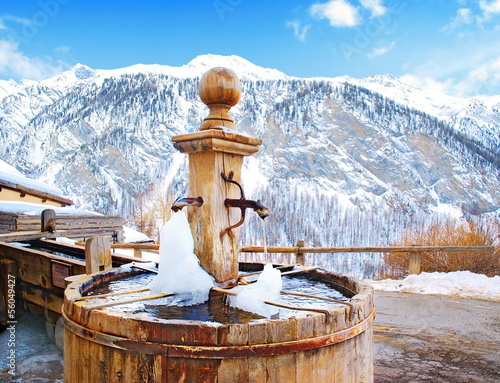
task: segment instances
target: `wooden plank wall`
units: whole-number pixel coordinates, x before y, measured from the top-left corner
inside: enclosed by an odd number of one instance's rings
[[[18,214],[14,213],[4,212],[0,212],[0,230],[7,231],[12,231],[16,230],[17,222],[17,218]],[[37,231],[39,228],[38,226]]]
[[[124,218],[120,216],[84,215],[58,215],[55,219],[56,231],[60,232],[64,232],[65,236],[71,238],[88,238],[92,236],[104,235],[105,236],[113,235],[117,232],[121,232],[123,229]],[[41,231],[41,219],[40,215],[30,215],[22,213],[18,213],[0,212],[0,230],[5,231]]]

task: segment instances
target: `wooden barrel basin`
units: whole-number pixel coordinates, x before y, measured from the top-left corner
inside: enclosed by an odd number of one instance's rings
[[[96,309],[87,299],[81,299],[93,286],[104,284],[130,274],[132,270],[124,268],[85,276],[69,285],[65,292],[63,315],[65,325],[64,338],[64,381],[69,383],[122,382],[128,383],[145,382],[205,382],[222,383],[253,382],[257,383],[268,382],[282,383],[373,382],[373,359],[372,355],[373,333],[372,323],[375,315],[372,287],[347,275],[328,272],[320,269],[307,272],[308,276],[335,284],[336,288],[350,298],[350,304],[333,304],[320,312],[301,311],[285,319],[260,319],[238,324],[227,324],[209,321],[161,319],[141,314],[121,312],[112,307]]]

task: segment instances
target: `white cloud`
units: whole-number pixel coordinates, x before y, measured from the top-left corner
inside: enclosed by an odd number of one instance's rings
[[[371,17],[377,17],[382,16],[386,13],[388,9],[381,4],[382,0],[360,0],[360,2],[363,7],[368,9],[371,13]]]
[[[476,24],[482,27],[485,22],[489,21],[492,17],[500,15],[500,0],[495,0],[491,1],[481,0],[479,3],[480,12],[476,13],[470,8],[462,8],[458,9],[457,13],[453,19],[442,29],[445,31],[452,31],[457,29],[465,25],[469,25]],[[461,4],[463,2],[458,2]]]
[[[500,86],[500,57],[495,58],[497,59],[493,59],[484,63],[470,72],[468,78],[463,82],[464,90],[472,88],[476,89],[479,88],[485,91],[492,90],[497,88],[497,94],[500,94],[498,90]]]
[[[500,0],[496,0],[490,1],[481,0],[479,3],[481,9],[484,13],[484,18],[489,18],[491,15],[500,14]]]
[[[450,23],[443,28],[443,30],[448,31],[454,30],[464,25],[470,24],[474,22],[476,18],[473,16],[472,11],[470,8],[462,8],[457,11],[457,12],[456,16],[452,19]]]
[[[0,40],[0,74],[6,77],[21,79],[42,80],[57,75],[69,67],[61,62],[55,62],[53,59],[36,57],[34,58],[26,56],[23,52],[19,51],[17,44],[6,40]]]
[[[409,84],[420,88],[447,94],[452,96],[469,97],[483,95],[496,95],[500,94],[500,56],[488,61],[469,71],[464,74],[461,79],[450,77],[439,80],[431,76],[424,75],[406,74],[400,77],[400,80]]]
[[[395,41],[392,41],[392,42],[384,46],[381,46],[373,49],[368,55],[369,58],[372,58],[384,55],[391,51],[395,46]]]
[[[325,18],[329,20],[331,26],[336,27],[353,27],[361,23],[361,19],[358,12],[358,9],[345,0],[331,0],[326,3],[318,4],[313,4],[311,7],[311,13],[312,15],[321,19]]]
[[[307,33],[311,25],[307,25],[301,26],[300,22],[296,21],[287,21],[285,26],[293,28],[295,38],[302,42],[306,41],[306,39]]]
[[[423,89],[451,95],[452,91],[451,89],[453,85],[454,79],[451,78],[444,81],[439,81],[432,77],[428,76],[423,76],[423,77],[411,74],[406,74],[400,77],[401,81],[413,86]]]
[[[68,46],[62,45],[60,46],[55,48],[54,51],[61,54],[68,54],[71,50],[72,49]]]
[[[31,23],[31,21],[25,18],[23,18],[7,14],[3,14],[5,15],[0,16],[0,31],[1,29],[5,30],[9,29],[7,26],[7,22],[12,22],[23,26],[32,24]]]

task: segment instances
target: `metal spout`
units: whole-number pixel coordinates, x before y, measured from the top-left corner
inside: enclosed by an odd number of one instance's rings
[[[171,207],[171,209],[175,212],[177,212],[186,206],[196,206],[201,207],[203,203],[203,201],[202,197],[195,197],[197,198],[187,197],[182,198],[178,197],[175,201]]]
[[[255,209],[256,213],[258,214],[260,218],[264,220],[264,219],[270,215],[270,213],[268,209],[264,207],[263,209]]]
[[[260,218],[264,219],[270,215],[269,210],[259,200],[255,201],[242,198],[243,199],[225,199],[224,203],[226,207],[234,207],[239,208],[243,210],[247,208],[251,208],[258,214]]]

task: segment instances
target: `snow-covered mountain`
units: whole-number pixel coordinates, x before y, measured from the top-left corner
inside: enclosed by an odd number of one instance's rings
[[[78,207],[131,217],[144,201],[184,195],[186,190],[186,158],[172,147],[172,135],[195,131],[208,112],[198,97],[197,88],[201,75],[211,67],[224,66],[232,69],[242,78],[243,98],[231,111],[242,134],[263,139],[262,150],[246,162],[246,180],[247,196],[261,199],[273,212],[270,244],[290,245],[297,239],[306,239],[310,245],[382,245],[393,239],[404,229],[429,220],[446,205],[457,212],[473,215],[498,212],[500,204],[499,150],[500,146],[500,97],[465,99],[424,91],[403,83],[388,74],[356,79],[347,77],[302,79],[288,76],[276,70],[261,68],[237,56],[204,55],[183,66],[140,65],[114,70],[95,70],[80,64],[57,77],[38,82],[0,81],[0,157],[29,176],[54,184],[75,200]],[[253,234],[262,229],[251,223],[245,226],[245,243],[261,241]]]

